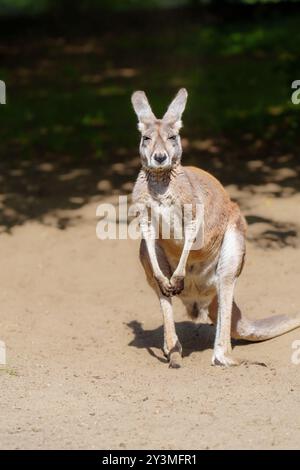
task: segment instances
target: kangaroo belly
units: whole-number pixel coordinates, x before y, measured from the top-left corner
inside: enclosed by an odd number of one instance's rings
[[[180,296],[183,302],[197,301],[199,308],[205,308],[209,305],[216,293],[216,268],[217,262],[215,261],[208,264],[199,262],[200,263],[191,262],[186,265],[185,287]]]
[[[216,293],[216,271],[218,259],[218,256],[214,256],[207,258],[198,255],[198,257],[191,255],[186,266],[186,273],[184,281],[184,289],[179,296],[180,298],[186,306],[191,306],[196,302],[199,309],[208,307]],[[178,263],[178,256],[168,256],[168,261],[173,273]]]

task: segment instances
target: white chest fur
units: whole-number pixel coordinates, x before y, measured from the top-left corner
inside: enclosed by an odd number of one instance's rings
[[[177,244],[182,244],[184,240],[184,213],[182,205],[178,198],[174,198],[171,194],[165,194],[155,198],[151,197],[150,196],[148,202],[151,216],[151,220],[155,227],[156,231],[160,238],[165,239],[172,239]]]

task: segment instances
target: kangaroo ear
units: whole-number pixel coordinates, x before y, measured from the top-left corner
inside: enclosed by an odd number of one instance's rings
[[[183,112],[185,108],[188,95],[187,91],[185,88],[181,88],[183,89],[180,89],[175,97],[169,106],[168,109],[163,118],[163,120],[168,122],[170,123],[179,130],[182,125],[181,121],[181,117]]]
[[[139,121],[138,127],[141,132],[143,131],[147,124],[150,124],[157,119],[156,118],[152,111],[146,95],[143,91],[135,91],[131,98],[132,104]]]

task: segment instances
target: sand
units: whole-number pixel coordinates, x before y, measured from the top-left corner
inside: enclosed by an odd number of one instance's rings
[[[177,329],[184,351],[183,368],[176,370],[169,369],[162,352],[162,322],[157,299],[147,284],[138,260],[138,241],[126,240],[99,241],[95,234],[97,201],[91,201],[77,210],[49,212],[41,221],[29,220],[0,236],[0,339],[6,343],[7,365],[0,368],[0,449],[223,449],[300,448],[300,365],[291,363],[293,341],[300,340],[300,329],[263,343],[238,345],[234,349],[235,356],[265,363],[266,367],[251,364],[228,369],[210,366],[215,328],[207,325],[196,325],[189,321],[179,301],[175,300]],[[246,266],[238,283],[236,297],[244,313],[251,318],[260,318],[273,314],[299,312],[300,251],[295,227],[300,219],[300,195],[294,194],[279,198],[263,190],[254,194],[229,186],[229,191],[241,204],[250,222]],[[64,229],[55,222],[63,217],[71,217],[74,222]]]

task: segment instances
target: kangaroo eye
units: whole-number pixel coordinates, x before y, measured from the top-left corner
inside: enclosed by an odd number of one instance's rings
[[[175,141],[177,137],[177,135],[173,135],[167,138],[170,140]]]
[[[143,136],[143,142],[150,141],[151,139],[151,138],[147,136]]]

